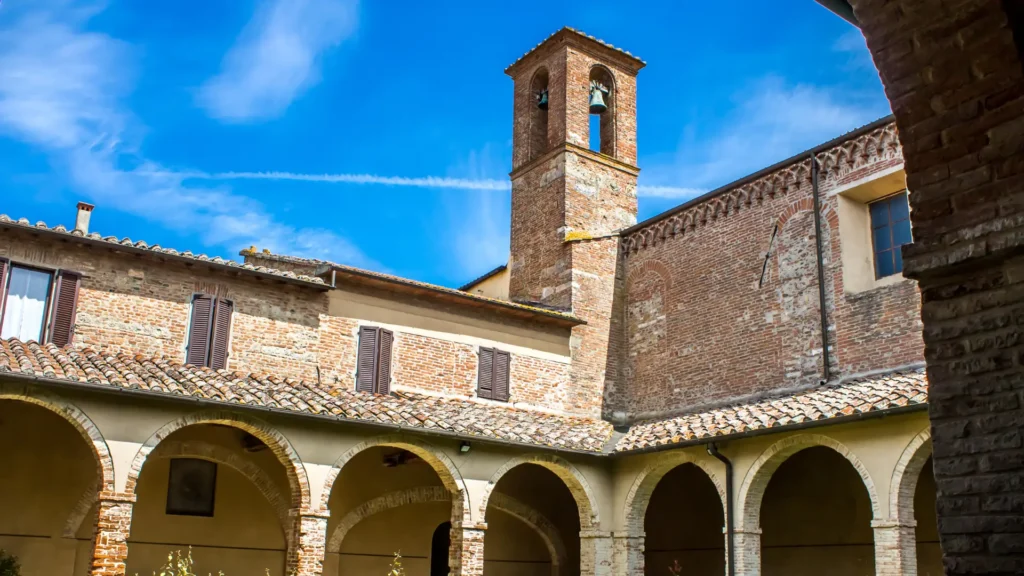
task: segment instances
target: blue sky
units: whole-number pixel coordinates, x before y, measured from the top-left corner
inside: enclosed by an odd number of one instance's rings
[[[0,213],[72,225],[76,200],[94,202],[93,231],[232,258],[249,244],[279,252],[323,258],[446,285],[457,285],[506,261],[508,249],[512,84],[502,69],[565,24],[631,51],[649,63],[639,76],[638,125],[641,219],[890,113],[878,78],[859,32],[811,0],[712,2],[549,1],[538,4],[469,1],[211,0],[75,2],[62,0],[0,0]]]

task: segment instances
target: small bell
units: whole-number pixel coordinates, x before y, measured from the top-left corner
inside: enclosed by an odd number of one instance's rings
[[[548,89],[543,89],[537,93],[537,105],[539,109],[544,110],[548,110]]]
[[[604,96],[609,94],[609,89],[595,81],[591,81],[589,107],[590,114],[602,114],[607,110],[607,106],[604,100]]]

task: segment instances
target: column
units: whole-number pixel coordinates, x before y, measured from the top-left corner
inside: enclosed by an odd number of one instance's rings
[[[484,571],[484,537],[486,529],[486,523],[480,523],[467,526],[460,522],[452,522],[449,558],[450,576],[482,576]]]
[[[291,576],[321,576],[323,572],[323,563],[326,551],[326,535],[329,512],[325,510],[313,512],[302,512],[298,510],[291,510],[290,515],[292,522],[292,527],[287,536],[288,552],[286,562],[286,575]]]
[[[759,576],[761,571],[761,529],[747,530],[737,528],[734,532],[735,558],[736,564],[735,576]]]
[[[916,543],[915,531],[916,522],[912,521],[873,521],[876,576],[917,576]]]
[[[644,576],[645,566],[644,546],[645,538],[645,533],[633,534],[622,532],[614,532],[613,537],[613,573],[617,576]]]
[[[580,535],[580,576],[613,576],[613,538],[610,532],[594,530],[581,530]]]
[[[128,552],[127,539],[130,531],[133,507],[136,498],[134,494],[111,492],[101,492],[98,499],[97,523],[90,574],[94,576],[124,576],[126,572],[126,564]]]

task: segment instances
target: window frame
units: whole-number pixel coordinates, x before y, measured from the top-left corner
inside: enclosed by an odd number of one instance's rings
[[[477,379],[476,397],[482,399],[505,403],[511,402],[512,364],[513,355],[509,351],[491,346],[478,346]],[[504,355],[509,359],[505,368],[504,397],[496,393],[496,385],[497,359],[500,355]],[[483,354],[488,351],[491,355],[490,388],[485,396],[481,380],[483,359]]]
[[[902,258],[899,270],[895,270],[895,258],[894,253],[904,245],[913,243],[912,228],[910,229],[911,241],[895,247],[893,228],[895,223],[892,219],[891,212],[891,206],[887,206],[888,221],[885,226],[889,229],[891,247],[882,251],[889,253],[893,260],[893,272],[885,275],[879,275],[878,259],[879,253],[875,240],[875,230],[883,227],[876,228],[873,215],[870,207],[884,202],[889,204],[896,198],[901,196],[905,198],[908,214],[905,221],[910,228],[909,190],[905,189],[871,201],[867,203],[869,232],[872,246],[872,264],[875,281],[877,281],[896,276],[902,276],[903,271]],[[903,219],[896,222],[903,223]]]
[[[219,465],[215,462],[199,458],[182,457],[182,458],[169,458],[167,490],[165,506],[165,515],[172,516],[186,516],[193,517],[210,518],[214,517],[216,508],[216,496]],[[197,462],[202,462],[212,468],[212,475],[209,480],[212,485],[208,501],[203,503],[207,505],[206,510],[199,512],[193,511],[189,511],[184,508],[175,508],[172,504],[172,491],[174,487],[175,471],[175,462],[185,462],[186,461],[193,464]]]
[[[32,271],[46,273],[49,277],[40,331],[38,343],[45,343],[50,329],[54,292],[57,284],[56,280],[61,270],[56,268],[25,264],[5,258],[0,258],[6,265],[0,288],[0,330],[6,316],[10,284],[14,268],[19,268]]]
[[[394,355],[395,345],[397,340],[395,331],[382,326],[368,325],[359,325],[356,330],[356,366],[354,382],[356,392],[366,392],[376,395],[391,395],[391,382],[393,375]],[[364,330],[374,331],[374,346],[372,354],[372,369],[370,373],[370,389],[362,389],[360,380],[361,374],[359,368],[362,358],[362,339]],[[390,340],[387,353],[388,357],[386,372],[386,381],[382,386],[381,373],[381,368],[384,364],[381,360],[384,348],[381,344],[382,336],[385,332],[389,336]]]
[[[188,313],[186,320],[186,336],[182,352],[184,358],[183,362],[187,365],[217,370],[211,366],[214,349],[214,335],[216,330],[218,305],[222,300],[231,304],[231,315],[229,321],[228,335],[225,344],[225,364],[224,369],[228,368],[233,337],[235,300],[207,292],[196,291],[191,294]],[[192,345],[192,329],[195,310],[195,304],[198,297],[207,297],[212,299],[210,330],[207,342],[207,348],[202,365],[190,364],[188,360],[189,352]]]

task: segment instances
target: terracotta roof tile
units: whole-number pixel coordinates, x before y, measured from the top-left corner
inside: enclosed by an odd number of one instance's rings
[[[471,438],[476,437],[587,452],[600,452],[611,437],[611,426],[605,422],[586,418],[550,414],[454,398],[441,398],[405,392],[384,396],[357,392],[353,389],[258,375],[195,367],[165,358],[154,358],[118,352],[63,348],[12,339],[0,341],[0,377],[5,373],[48,378],[132,390],[141,390],[247,406],[279,409],[299,414],[322,415],[368,422],[444,430]]]
[[[211,257],[205,254],[195,254],[190,251],[180,252],[171,248],[165,248],[155,244],[151,245],[143,241],[133,241],[127,237],[120,239],[114,236],[103,236],[96,232],[85,234],[77,230],[68,230],[63,224],[51,227],[41,220],[33,224],[25,218],[16,220],[4,214],[0,214],[0,227],[22,228],[86,240],[92,242],[98,242],[131,249],[145,251],[158,255],[165,255],[177,258],[183,258],[218,266],[222,266],[240,271],[269,275],[303,283],[314,284],[322,287],[326,286],[322,279],[312,276],[300,275],[290,271],[286,271],[239,262],[217,256]]]
[[[638,62],[641,66],[645,66],[646,62],[626,50],[620,48],[586,33],[571,27],[565,26],[547,37],[520,57],[506,68],[510,69],[520,62],[535,50],[559,34],[566,31],[588,39],[593,41]]]
[[[850,381],[813,389],[787,396],[664,419],[638,423],[616,444],[615,451],[622,452],[672,444],[710,439],[766,428],[782,428],[790,425],[923,404],[927,403],[927,382],[924,369],[920,368]]]

